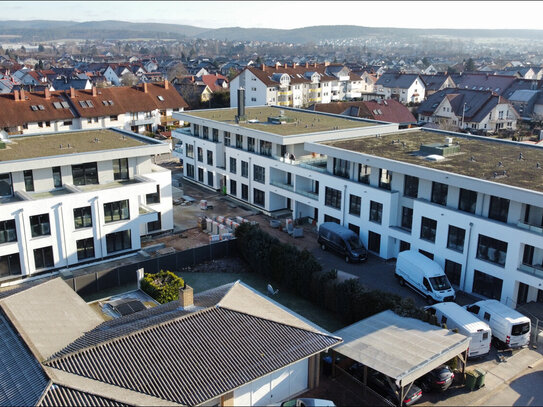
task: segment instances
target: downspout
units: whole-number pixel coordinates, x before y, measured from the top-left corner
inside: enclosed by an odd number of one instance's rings
[[[472,232],[473,222],[469,222],[469,228],[467,245],[466,254],[465,269],[463,274],[462,283],[461,288],[462,286],[462,291],[466,292],[465,291],[465,289],[466,277],[468,268],[469,260],[469,256],[471,240],[471,236]]]

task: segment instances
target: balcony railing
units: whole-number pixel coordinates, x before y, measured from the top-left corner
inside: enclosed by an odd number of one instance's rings
[[[278,187],[289,191],[294,192],[294,186],[289,184],[284,183],[277,181],[270,181],[270,185]]]
[[[531,225],[527,223],[523,222],[519,220],[519,221],[517,224],[518,227],[523,229],[528,230],[535,233],[542,234],[543,234],[543,227],[534,225]]]
[[[136,119],[132,120],[132,125],[136,126],[141,125],[152,124],[155,122],[155,118],[153,117],[146,117],[148,118]]]
[[[310,191],[296,190],[295,192],[298,194],[302,195],[311,199],[318,200],[319,196],[317,193]]]
[[[543,266],[533,265],[522,264],[518,267],[518,271],[528,274],[532,275],[539,278],[543,278]]]

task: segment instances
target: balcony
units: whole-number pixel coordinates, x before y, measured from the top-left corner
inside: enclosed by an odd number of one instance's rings
[[[292,185],[277,181],[270,181],[270,185],[287,190],[291,192],[294,192],[294,186]]]
[[[151,116],[152,117],[148,117],[140,119],[134,119],[131,121],[131,125],[136,126],[150,124],[154,124],[155,122],[155,117]]]
[[[543,235],[543,227],[541,226],[532,225],[521,221],[519,219],[519,221],[517,224],[518,227],[538,234]]]
[[[532,275],[538,278],[542,278],[543,280],[543,265],[532,265],[522,264],[518,267],[518,271],[522,272],[526,274]]]
[[[319,198],[319,197],[318,193],[311,191],[296,190],[295,192],[298,194],[302,195],[311,199],[318,200]]]

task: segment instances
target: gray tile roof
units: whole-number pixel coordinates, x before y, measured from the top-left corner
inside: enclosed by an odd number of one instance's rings
[[[512,76],[491,75],[482,73],[469,73],[465,74],[453,74],[450,76],[459,89],[484,90],[490,90],[502,95],[504,92],[516,79]]]
[[[397,88],[406,89],[410,87],[416,79],[420,79],[419,74],[413,74],[391,73],[387,72],[380,77],[376,83],[376,85],[380,85],[387,88]]]
[[[60,385],[52,384],[38,405],[40,407],[52,407],[61,406],[82,407],[93,406],[116,407],[123,407],[128,405],[111,399],[81,391]]]

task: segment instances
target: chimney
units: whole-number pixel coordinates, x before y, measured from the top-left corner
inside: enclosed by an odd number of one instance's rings
[[[95,86],[92,86],[92,96],[95,97],[97,96],[97,90]]]
[[[167,90],[169,89],[169,86],[170,84],[168,80],[165,80],[164,83],[164,89]]]
[[[330,62],[329,61],[325,61],[324,65],[326,66],[324,67],[328,67],[330,64]]]
[[[24,101],[25,100],[26,100],[25,92],[24,89],[21,88],[20,93],[20,100]]]
[[[280,62],[276,62],[275,67],[275,69],[279,69],[277,68],[282,65],[281,64]]]
[[[70,98],[74,99],[75,97],[75,91],[73,87],[70,87]]]
[[[264,64],[261,65],[261,69],[264,73],[266,70],[266,65]]]
[[[13,91],[14,95],[14,99],[15,101],[19,101],[20,99],[20,97],[19,90],[15,90]]]
[[[318,67],[317,66],[317,62],[314,63],[314,68]]]
[[[44,92],[44,96],[46,100],[49,100],[51,97],[51,93],[49,89],[50,88],[45,88]]]
[[[190,307],[194,305],[193,294],[193,288],[184,283],[184,285],[179,291],[179,301],[182,308],[185,308]]]
[[[148,85],[147,83],[143,83],[143,91],[144,93],[148,93]]]
[[[309,62],[306,62],[305,67],[308,68],[309,68]]]

